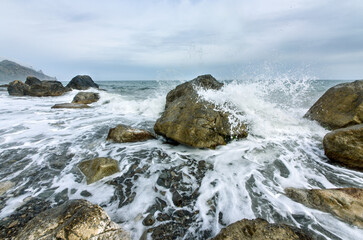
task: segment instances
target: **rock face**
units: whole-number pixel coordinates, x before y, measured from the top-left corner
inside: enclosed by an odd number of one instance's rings
[[[78,75],[72,79],[67,85],[66,87],[79,90],[86,90],[92,87],[93,88],[99,88],[99,86],[95,83],[94,82],[90,76],[86,75]]]
[[[266,220],[258,218],[259,219],[250,220],[244,219],[234,223],[221,230],[220,233],[212,240],[248,240],[246,239],[255,240],[276,240],[280,239],[289,240],[302,240],[313,239],[302,231],[284,224],[269,224]]]
[[[85,200],[71,200],[55,208],[49,209],[41,213],[28,222],[23,229],[15,239],[18,240],[26,239],[31,240],[44,239],[62,239],[71,240],[88,239],[92,240],[111,239],[119,240],[124,239],[130,239],[129,234],[120,228],[116,223],[112,222],[106,212],[100,207]]]
[[[57,81],[46,81],[48,80],[41,81],[38,79],[34,77],[28,77],[25,83],[22,82],[17,80],[13,81],[14,82],[9,83],[8,90],[9,95],[18,96],[34,96],[38,97],[49,96],[60,96],[64,94],[64,93],[68,91],[62,84],[61,82]]]
[[[151,133],[145,130],[141,129],[132,128],[128,126],[120,124],[115,127],[110,129],[108,134],[107,139],[108,140],[119,143],[133,142],[137,142],[144,141],[155,138]]]
[[[105,177],[113,174],[119,172],[119,168],[118,163],[116,160],[109,158],[96,158],[94,159],[81,162],[78,166],[82,173],[86,176],[87,184],[90,184],[99,180]]]
[[[154,129],[156,133],[180,143],[194,147],[201,148],[213,148],[219,145],[225,145],[228,140],[235,138],[247,137],[246,127],[242,122],[233,127],[229,121],[230,114],[222,111],[215,110],[215,105],[200,98],[197,92],[198,88],[218,90],[222,88],[223,84],[218,82],[215,78],[210,75],[202,75],[191,81],[182,84],[178,86],[173,90],[169,92],[166,98],[166,103],[165,110],[155,124]]]
[[[331,161],[337,162],[351,168],[357,169],[363,171],[363,124],[359,124],[351,127],[339,129],[331,132],[327,134],[324,138],[323,142],[325,154]]]
[[[309,207],[333,214],[333,215],[337,216],[347,222],[355,225],[359,227],[363,228],[363,189],[355,188],[326,189],[302,189],[288,188],[284,190],[288,197]]]
[[[100,97],[98,93],[88,92],[79,92],[74,98],[72,102],[72,103],[85,104],[91,104],[89,103],[97,102],[100,98]]]
[[[56,104],[50,108],[55,109],[63,108],[78,109],[89,108],[91,107],[86,104],[70,103],[64,103],[60,104]]]
[[[329,89],[307,112],[304,117],[314,120],[318,121],[322,126],[332,129],[336,129],[346,127],[357,124],[361,124],[363,121],[363,80],[358,80],[351,83],[345,83],[337,85]]]

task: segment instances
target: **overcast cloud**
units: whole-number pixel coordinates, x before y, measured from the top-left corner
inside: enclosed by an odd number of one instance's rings
[[[210,73],[221,79],[261,74],[268,68],[275,74],[291,72],[323,79],[363,79],[363,1],[359,0],[318,0],[199,0],[179,1],[173,0],[104,1],[86,0],[61,0],[57,1],[39,0],[0,0],[0,57],[30,65],[62,80],[68,80],[77,74],[90,74],[95,80],[174,79],[189,79],[204,73]]]

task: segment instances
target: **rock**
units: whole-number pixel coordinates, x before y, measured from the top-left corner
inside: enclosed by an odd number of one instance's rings
[[[14,81],[9,83],[8,90],[9,95],[16,96],[22,96],[26,95],[26,91],[28,91],[30,87],[22,82],[23,81],[16,80]]]
[[[223,84],[218,82],[215,78],[210,75],[202,75],[190,81],[177,86],[174,90],[170,91],[167,96],[165,110],[155,124],[154,129],[156,133],[180,143],[194,147],[201,148],[213,148],[219,145],[224,145],[230,140],[236,138],[242,138],[247,136],[246,128],[243,123],[237,122],[236,126],[232,126],[229,120],[230,114],[226,112],[218,111],[215,105],[199,98],[198,92],[197,88],[218,90],[222,88]]]
[[[97,102],[100,98],[100,97],[98,93],[88,92],[79,92],[74,98],[72,102],[72,103],[85,104],[91,104],[89,103]]]
[[[271,224],[265,220],[260,218],[252,220],[244,219],[236,222],[222,229],[220,232],[213,240],[248,240],[246,239],[255,240],[270,240],[268,239],[275,240],[279,239],[290,240],[308,240],[312,239],[311,237],[301,230],[284,224]]]
[[[93,88],[99,88],[99,86],[95,83],[94,82],[90,76],[86,75],[78,75],[72,79],[67,85],[66,87],[68,87],[74,89],[82,90],[86,90],[92,87]]]
[[[10,83],[9,82],[8,91],[9,95],[18,96],[34,96],[38,97],[51,96],[60,96],[64,94],[67,90],[62,84],[61,82],[57,81],[46,81],[48,80],[41,81],[38,79],[34,77],[28,77],[25,84],[22,82],[17,80]]]
[[[351,168],[363,171],[363,124],[353,126],[336,130],[329,133],[324,137],[323,142],[325,154],[331,161],[339,163]]]
[[[326,212],[330,213],[338,217],[347,222],[355,225],[359,227],[363,228],[363,189],[357,188],[349,188],[327,189],[306,189],[287,188],[285,191],[286,195],[292,199],[305,205],[308,207],[317,209]]]
[[[0,85],[0,87],[8,88],[9,86],[9,84],[4,84]]]
[[[87,184],[90,184],[99,180],[105,177],[113,174],[119,172],[119,168],[118,163],[116,160],[109,158],[96,158],[94,159],[81,162],[78,166],[82,173],[86,176]]]
[[[37,78],[32,76],[28,76],[26,79],[25,84],[30,85],[28,86],[37,85],[41,85],[42,81]]]
[[[61,104],[56,104],[50,108],[54,109],[63,108],[78,109],[89,108],[91,107],[86,104],[70,103],[63,103]]]
[[[118,226],[116,223],[112,222],[106,212],[100,207],[85,200],[71,200],[57,207],[46,210],[30,220],[15,239],[17,240],[24,239],[32,240],[41,239],[65,239],[69,240],[88,239],[92,240],[111,239],[115,239],[119,240],[124,239],[130,239],[130,235]]]
[[[5,182],[0,182],[0,196],[4,194],[7,190],[11,189],[15,184],[14,182],[8,181],[3,181]]]
[[[156,138],[151,133],[145,130],[141,129],[132,128],[128,126],[121,124],[116,126],[116,128],[111,128],[108,133],[107,140],[110,140],[114,142],[120,143],[133,142],[138,142]]]
[[[358,80],[351,83],[345,83],[339,84],[329,89],[307,112],[304,117],[314,120],[318,121],[322,126],[332,129],[336,129],[346,127],[357,124],[361,124],[363,121],[363,80]]]

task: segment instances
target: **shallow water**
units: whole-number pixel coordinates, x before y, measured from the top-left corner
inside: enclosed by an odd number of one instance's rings
[[[291,200],[284,195],[284,187],[311,188],[363,187],[363,173],[329,164],[322,150],[322,138],[328,132],[316,123],[302,117],[311,105],[330,87],[343,81],[314,81],[307,79],[298,80],[282,78],[273,80],[228,81],[221,91],[200,91],[201,97],[215,103],[219,108],[233,113],[234,117],[241,119],[248,125],[249,134],[246,139],[234,141],[215,150],[195,149],[181,145],[169,145],[161,138],[145,142],[121,144],[105,142],[109,129],[120,123],[152,131],[155,122],[164,108],[166,94],[181,82],[175,81],[132,81],[98,82],[103,90],[91,90],[100,93],[101,101],[91,104],[91,109],[50,109],[53,104],[71,102],[77,91],[68,92],[64,96],[40,98],[9,96],[4,88],[0,88],[0,182],[11,181],[17,185],[1,196],[0,218],[8,216],[29,197],[37,197],[59,203],[68,199],[84,198],[105,208],[113,220],[132,233],[132,239],[138,239],[148,227],[143,225],[143,219],[150,213],[156,217],[160,214],[169,215],[169,220],[155,222],[152,227],[175,223],[182,227],[175,232],[186,239],[204,239],[216,235],[222,227],[241,219],[262,217],[271,222],[286,223],[309,231],[318,239],[359,239],[363,234],[363,230],[343,222],[327,213],[311,209]],[[105,178],[88,186],[77,166],[79,162],[96,157],[110,157],[119,161],[121,172]],[[179,207],[174,205],[172,189],[176,189],[183,199]],[[157,202],[164,207],[155,207]]]

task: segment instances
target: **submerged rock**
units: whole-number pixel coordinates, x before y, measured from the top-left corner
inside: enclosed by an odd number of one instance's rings
[[[38,79],[34,77],[28,77],[25,83],[22,82],[17,80],[13,81],[14,82],[9,83],[8,90],[9,95],[18,96],[34,96],[38,97],[51,96],[60,96],[64,94],[64,93],[68,91],[68,89],[63,86],[61,82],[57,81],[46,81],[48,80],[41,81]]]
[[[78,75],[72,79],[67,85],[66,87],[79,90],[86,90],[90,88],[99,88],[99,86],[95,83],[94,82],[90,76],[86,75]]]
[[[353,224],[359,227],[363,228],[363,189],[357,188],[349,188],[327,189],[302,189],[288,188],[284,190],[288,197],[309,207],[333,214],[334,215],[349,223]]]
[[[60,104],[56,104],[51,107],[53,109],[63,108],[78,109],[89,108],[91,107],[86,104],[74,103],[64,103]]]
[[[198,94],[198,88],[207,90],[209,89],[218,90],[222,88],[223,84],[219,82],[211,75],[202,75],[190,81],[177,86],[175,89],[169,92],[166,98],[166,105],[161,117],[155,123],[154,129],[156,133],[180,143],[194,147],[201,148],[213,148],[219,145],[225,145],[228,140],[235,138],[242,138],[247,136],[246,126],[240,122],[233,127],[229,120],[230,114],[226,112],[218,111],[215,105],[200,98]]]
[[[109,158],[96,158],[94,159],[81,162],[78,166],[82,173],[86,176],[87,184],[90,184],[99,180],[105,177],[113,174],[119,172],[119,168],[118,163],[116,160]]]
[[[339,84],[331,88],[321,97],[318,100],[307,112],[304,117],[314,120],[318,122],[323,126],[332,129],[336,129],[346,127],[357,124],[361,124],[363,121],[363,80],[358,80],[351,83],[345,83]]]
[[[130,235],[113,222],[111,220],[105,211],[97,205],[94,205],[85,200],[71,200],[55,208],[49,209],[41,213],[28,222],[24,228],[15,239],[27,239],[31,240],[42,239],[65,239],[69,240],[88,239],[96,240],[107,239],[113,239],[117,240],[126,239],[130,239]]]
[[[89,103],[97,102],[100,98],[100,97],[98,93],[88,92],[79,92],[74,98],[72,102],[72,103],[85,104],[91,104]]]
[[[279,239],[288,240],[312,240],[311,237],[301,230],[284,224],[271,224],[265,220],[259,218],[252,220],[244,219],[234,223],[221,230],[220,233],[212,240],[248,240],[246,239],[254,240],[258,240],[262,239],[267,240],[275,240]]]
[[[121,124],[115,127],[110,129],[106,140],[110,140],[114,142],[120,143],[133,142],[138,142],[156,138],[151,133],[145,130],[141,129],[132,128],[128,126]]]
[[[346,166],[363,171],[363,124],[353,126],[336,130],[329,133],[325,135],[323,142],[325,154],[328,158],[334,162],[337,162]]]

